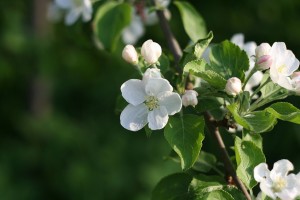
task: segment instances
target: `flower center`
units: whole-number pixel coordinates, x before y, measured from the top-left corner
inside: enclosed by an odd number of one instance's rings
[[[158,105],[159,102],[157,98],[153,96],[149,96],[145,99],[147,100],[144,102],[146,106],[147,106],[149,111],[153,111],[152,110],[159,107],[159,103]]]
[[[277,178],[274,182],[272,186],[272,190],[275,192],[281,192],[286,186],[287,185],[286,180],[280,177],[278,178]]]
[[[280,65],[282,66],[278,67],[278,71],[279,73],[283,73],[286,67],[285,65]]]

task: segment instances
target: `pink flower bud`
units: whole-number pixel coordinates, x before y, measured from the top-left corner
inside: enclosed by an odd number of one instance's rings
[[[272,64],[272,57],[269,55],[264,55],[260,57],[259,57],[256,62],[257,69],[260,70],[264,70],[269,69]]]
[[[143,43],[141,50],[141,53],[147,63],[152,64],[156,63],[161,55],[162,54],[162,50],[159,44],[151,40],[147,40],[147,41]]]
[[[269,69],[272,64],[272,58],[270,54],[271,46],[267,43],[262,43],[255,49],[256,57],[256,65],[258,70],[264,70]]]
[[[186,90],[184,95],[182,97],[182,102],[183,106],[188,107],[186,106],[190,106],[188,105],[195,107],[198,103],[198,98],[197,100],[198,93],[196,91],[192,90]]]
[[[233,78],[228,79],[225,87],[225,90],[228,95],[236,96],[238,94],[242,91],[242,84],[240,79],[236,77],[231,77]]]
[[[133,64],[137,64],[138,62],[138,56],[136,51],[133,45],[126,45],[123,50],[122,53],[122,55],[123,59],[129,63]]]

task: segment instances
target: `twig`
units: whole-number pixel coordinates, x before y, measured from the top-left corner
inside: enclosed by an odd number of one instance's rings
[[[222,138],[219,132],[219,130],[216,122],[209,113],[206,112],[205,115],[206,120],[211,132],[212,132],[217,142],[220,149],[221,155],[225,168],[225,169],[230,176],[234,179],[235,183],[239,189],[243,192],[247,199],[247,200],[251,200],[251,197],[243,183],[241,182],[237,176],[234,168],[229,156]],[[157,10],[156,12],[160,22],[160,25],[166,38],[168,42],[168,45],[174,57],[176,64],[176,68],[179,73],[182,74],[182,70],[179,66],[179,62],[182,55],[182,51],[177,41],[172,32],[165,16],[164,11],[161,10]],[[156,5],[155,0],[152,0],[153,5]]]
[[[227,173],[228,174],[233,178],[234,182],[237,186],[244,194],[246,196],[247,200],[251,200],[251,197],[247,190],[247,189],[241,181],[237,176],[236,172],[229,156],[222,138],[221,134],[220,134],[218,126],[215,126],[216,123],[212,116],[207,112],[205,112],[204,115],[206,122],[211,133],[213,133],[213,135],[217,142],[220,150],[222,160],[224,164],[225,169]]]

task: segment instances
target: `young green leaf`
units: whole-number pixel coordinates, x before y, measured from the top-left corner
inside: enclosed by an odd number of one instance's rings
[[[189,62],[185,65],[184,70],[185,72],[189,72],[201,78],[206,81],[210,84],[216,88],[223,89],[224,89],[226,84],[226,80],[220,75],[214,71],[213,71],[208,68],[208,64],[202,59],[200,60],[194,60]]]
[[[238,137],[236,137],[235,140],[235,150],[237,166],[237,174],[238,176],[246,186],[248,189],[252,189],[257,183],[254,178],[254,168],[259,164],[266,161],[265,157],[262,150],[256,145],[252,142],[250,141],[246,141],[242,140]]]
[[[248,113],[244,115],[240,115],[239,112],[239,105],[235,103],[227,106],[227,107],[233,116],[234,120],[239,124],[252,132],[257,133],[261,133],[269,131],[274,127],[277,122],[276,117],[266,111],[257,111]]]
[[[130,24],[131,18],[132,9],[130,5],[126,3],[120,3],[109,1],[108,1],[99,8],[96,14],[96,16],[93,23],[94,30],[97,37],[105,49],[109,50],[110,51],[114,51],[120,38],[122,30],[127,26]]]
[[[199,155],[202,146],[202,142],[204,139],[204,129],[205,123],[203,117],[198,116],[194,115],[184,115],[180,117],[170,117],[169,121],[164,131],[164,135],[166,139],[171,146],[174,151],[178,154],[181,160],[181,166],[183,170],[191,168],[197,159]]]
[[[298,124],[300,124],[300,110],[291,104],[286,102],[279,102],[273,104],[269,107],[265,109],[265,110],[273,115],[277,118],[282,120],[292,122]]]
[[[248,70],[249,66],[249,60],[247,55],[245,51],[241,50],[239,47],[232,43],[228,41],[225,41],[217,45],[212,46],[210,53],[210,69],[218,74],[219,74],[226,80],[232,77],[236,77],[243,81],[245,76],[244,73]]]
[[[177,7],[178,8],[181,15],[182,20],[185,31],[192,41],[195,42],[200,39],[205,37],[207,33],[206,28],[205,22],[201,15],[198,12],[190,3],[183,1],[175,1],[174,3]]]

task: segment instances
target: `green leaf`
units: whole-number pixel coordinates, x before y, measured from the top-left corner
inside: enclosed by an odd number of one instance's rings
[[[173,174],[166,177],[161,180],[156,186],[152,194],[152,200],[181,200],[185,199],[188,200],[189,193],[189,187],[193,177],[187,174],[183,173],[176,173],[178,174]]]
[[[213,167],[214,169],[217,163],[217,160],[215,156],[213,154],[202,151],[201,151],[199,156],[193,167],[193,169],[197,171],[206,173],[210,171]]]
[[[211,110],[220,108],[223,104],[223,100],[224,101],[222,98],[210,97],[205,97],[201,98],[201,96],[198,100],[198,104],[195,106],[197,107],[195,107],[198,112],[210,111]],[[203,94],[199,93],[200,94],[202,95]]]
[[[204,52],[207,48],[213,38],[213,34],[211,30],[205,38],[199,40],[194,44],[184,49],[184,52],[187,53],[192,54],[194,55],[196,59],[200,59],[202,56]]]
[[[102,44],[104,48],[110,51],[114,51],[120,38],[123,29],[130,24],[131,18],[132,9],[130,5],[126,3],[119,3],[111,1],[108,1],[108,2],[102,5],[97,11],[93,24],[94,29],[97,37]]]
[[[197,11],[190,3],[183,1],[175,1],[174,3],[177,7],[179,10],[182,20],[185,31],[192,41],[195,42],[200,39],[205,37],[207,33],[206,28],[205,22],[202,17]]]
[[[188,72],[203,79],[216,88],[223,89],[225,88],[226,82],[226,81],[222,76],[217,73],[213,71],[208,69],[208,64],[202,59],[198,60],[194,60],[187,63],[184,68],[184,72]]]
[[[243,140],[246,141],[250,141],[252,142],[261,149],[263,148],[263,140],[260,134],[256,133],[251,133],[249,130],[243,129]]]
[[[254,178],[254,168],[259,164],[266,161],[265,157],[262,150],[256,145],[253,143],[254,142],[241,140],[240,138],[236,137],[235,140],[235,150],[237,166],[237,174],[238,176],[248,189],[252,189],[257,183]]]
[[[226,80],[232,77],[236,77],[242,80],[243,82],[244,78],[244,72],[248,71],[249,65],[249,60],[247,55],[245,51],[241,50],[238,46],[228,41],[225,41],[217,45],[212,46],[210,53],[210,64],[211,70],[219,74]]]
[[[163,53],[162,54],[159,59],[158,62],[159,60],[159,65],[158,67],[161,71],[162,74],[165,74],[170,68],[170,62],[168,57]]]
[[[181,160],[181,166],[183,170],[185,170],[192,167],[199,155],[202,146],[202,142],[204,139],[204,129],[205,123],[203,117],[198,116],[194,115],[184,115],[178,118],[174,116],[170,117],[169,121],[164,131],[164,135],[166,139],[171,146],[174,151],[178,154]]]
[[[243,200],[245,199],[239,190],[238,190],[233,186],[227,186],[222,177],[214,176],[206,176],[200,174],[193,178],[191,175],[183,173],[176,173],[178,174],[173,174],[166,177],[161,180],[157,185],[154,190],[152,194],[152,200],[204,200],[202,199],[212,200],[216,199],[217,200],[221,199],[224,200],[235,200],[233,199]]]
[[[227,107],[233,116],[235,121],[242,126],[252,132],[257,133],[261,133],[269,131],[274,127],[277,122],[276,117],[266,111],[257,111],[248,113],[242,116],[239,113],[239,108],[238,104],[235,103],[227,106]]]
[[[291,104],[286,102],[279,102],[273,104],[269,107],[265,109],[265,110],[273,115],[277,118],[282,120],[292,122],[298,124],[300,124],[300,110]]]

